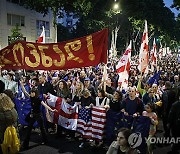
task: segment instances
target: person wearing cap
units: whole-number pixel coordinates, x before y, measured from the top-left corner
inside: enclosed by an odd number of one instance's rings
[[[84,89],[88,89],[90,92],[93,99],[95,99],[96,95],[94,86],[92,86],[92,85],[89,78],[87,76],[84,81]]]
[[[13,94],[19,93],[18,92],[18,83],[14,81],[13,80],[14,73],[15,72],[11,71],[7,73],[7,78],[6,80],[3,76],[2,78],[1,68],[0,66],[0,80],[4,82],[5,84],[5,89],[8,89],[12,90]]]

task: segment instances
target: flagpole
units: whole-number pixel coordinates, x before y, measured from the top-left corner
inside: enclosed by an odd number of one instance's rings
[[[104,81],[104,85],[103,85],[105,93],[106,91],[106,84],[107,72],[106,67],[107,69],[106,65],[106,63],[103,68],[104,70],[103,74],[104,76],[103,75]]]

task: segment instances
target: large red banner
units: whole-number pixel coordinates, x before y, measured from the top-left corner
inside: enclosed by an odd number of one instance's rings
[[[44,44],[28,42],[23,41],[19,41],[5,48],[0,51],[0,66],[4,69],[15,69],[38,70],[55,70],[75,68],[85,67],[90,66],[94,66],[102,62],[106,63],[107,61],[108,34],[108,30],[105,29],[87,36],[68,41],[57,43],[48,43]]]

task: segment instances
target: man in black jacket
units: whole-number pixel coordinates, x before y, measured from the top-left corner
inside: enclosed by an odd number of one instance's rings
[[[51,93],[52,95],[56,95],[52,84],[46,80],[46,76],[42,74],[43,75],[39,76],[39,81],[38,90],[39,92],[41,97],[43,98],[43,94]],[[46,129],[48,133],[49,132],[48,129],[49,131],[49,127],[53,133],[54,132],[57,130],[55,130],[55,126],[54,124],[47,121],[45,125],[46,125]],[[45,116],[45,112],[44,110],[44,114]]]
[[[163,104],[162,105],[163,115],[162,119],[163,118],[164,135],[165,137],[169,137],[170,135],[170,131],[168,127],[167,126],[169,112],[173,103],[176,101],[176,91],[175,93],[174,89],[170,88],[172,87],[170,81],[166,81],[165,84],[165,90],[162,95],[162,100]]]
[[[172,147],[172,153],[175,154],[179,152],[177,152],[180,148],[180,140],[178,139],[177,141],[177,137],[178,138],[180,138],[180,100],[179,100],[173,104],[169,113],[168,122],[168,127],[170,128],[172,135],[172,137],[174,137],[178,143],[173,144]],[[180,96],[180,93],[179,94]]]
[[[40,94],[43,94],[52,93],[50,94],[55,95],[55,92],[53,88],[52,84],[46,81],[46,76],[45,75],[41,75],[40,77],[39,75],[39,84],[38,89]]]

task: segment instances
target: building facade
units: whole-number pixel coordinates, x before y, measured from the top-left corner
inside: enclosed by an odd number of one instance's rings
[[[57,42],[56,34],[57,34],[56,28],[53,27],[53,16],[51,12],[49,12],[49,14],[44,17],[43,18],[43,14],[37,13],[37,12],[23,7],[18,4],[22,0],[0,0],[0,49],[1,49],[9,45],[8,40],[9,36],[13,35],[12,34],[11,30],[18,24],[20,29],[22,29],[20,31],[23,35],[24,39],[28,42],[36,42],[42,31],[42,26],[46,27],[45,28],[46,39],[46,43],[52,43]]]

